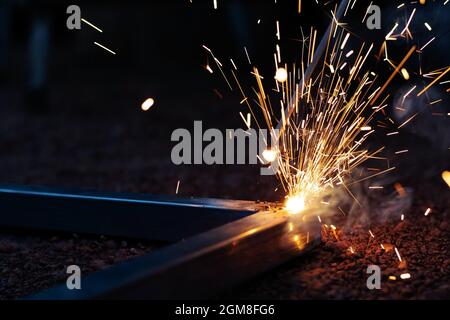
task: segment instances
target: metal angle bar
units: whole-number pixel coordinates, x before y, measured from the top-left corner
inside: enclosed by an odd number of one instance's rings
[[[0,227],[93,234],[171,242],[179,241],[184,238],[194,235],[242,218],[252,214],[264,205],[249,201],[226,200],[212,199],[183,199],[165,196],[89,192],[20,186],[0,186]]]
[[[283,210],[272,209],[267,211],[262,211],[241,219],[190,238],[176,244],[165,247],[155,252],[123,263],[85,277],[82,281],[82,290],[68,290],[65,284],[44,291],[26,298],[31,300],[78,299],[201,299],[213,297],[251,278],[278,266],[308,251],[320,241],[320,225],[314,215],[305,214],[295,220]]]

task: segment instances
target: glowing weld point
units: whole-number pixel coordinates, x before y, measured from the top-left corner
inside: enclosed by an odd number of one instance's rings
[[[154,105],[155,101],[153,98],[149,98],[143,102],[141,106],[141,108],[143,111],[147,111]]]
[[[305,201],[303,197],[299,196],[292,196],[294,197],[289,197],[287,201],[286,202],[285,207],[288,212],[292,214],[297,214],[304,210],[305,206]]]
[[[286,69],[282,68],[278,68],[276,72],[275,78],[278,82],[283,83],[287,80],[288,75]]]

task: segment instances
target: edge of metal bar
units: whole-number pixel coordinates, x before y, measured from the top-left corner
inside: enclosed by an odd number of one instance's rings
[[[314,215],[305,215],[295,221],[285,211],[274,210],[262,211],[241,219],[190,238],[176,244],[165,247],[155,252],[86,276],[82,282],[82,290],[69,290],[65,284],[49,289],[26,298],[32,300],[60,300],[112,299],[201,299],[213,297],[249,279],[276,267],[308,251],[321,241],[321,228]]]
[[[63,190],[39,187],[0,185],[0,227],[93,234],[101,234],[111,236],[173,242],[248,216],[261,209],[265,205],[250,201],[210,199],[187,199],[165,196],[130,194],[124,194]]]

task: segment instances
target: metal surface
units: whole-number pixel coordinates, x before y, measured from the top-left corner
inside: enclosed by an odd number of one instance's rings
[[[313,217],[296,222],[290,222],[290,218],[284,211],[263,211],[190,238],[182,242],[163,248],[158,251],[90,275],[83,280],[82,290],[68,290],[64,284],[27,298],[33,300],[45,300],[62,299],[66,300],[93,299],[203,299],[213,297],[231,288],[303,254],[320,242],[320,226]]]
[[[173,197],[129,194],[118,194],[76,191],[70,190],[64,191],[46,188],[15,186],[0,186],[0,227],[93,234],[100,234],[112,236],[171,242],[177,241],[250,215],[257,211],[262,205],[251,201],[245,201],[210,199],[182,199]]]

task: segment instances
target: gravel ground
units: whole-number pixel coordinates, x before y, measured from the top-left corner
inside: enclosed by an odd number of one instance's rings
[[[399,215],[395,220],[363,226],[357,223],[347,227],[339,228],[347,223],[344,217],[329,219],[337,228],[335,234],[331,227],[323,228],[323,244],[311,253],[233,292],[233,296],[237,295],[245,299],[251,298],[258,299],[448,299],[450,295],[450,233],[449,216],[450,200],[446,187],[437,178],[434,184],[425,185],[417,188],[412,208],[404,214],[406,219],[402,222]],[[381,290],[368,290],[366,284],[368,276],[367,267],[373,264],[380,266],[382,275]],[[400,275],[410,273],[411,278],[402,280]],[[429,206],[433,211],[426,217],[424,213]],[[397,248],[402,260],[400,263],[394,248]],[[389,276],[394,276],[396,280],[390,280]],[[373,238],[368,230],[372,232]]]
[[[92,237],[68,236],[23,235],[0,233],[0,299],[13,299],[28,295],[65,281],[68,276],[66,272],[68,266],[73,265],[79,266],[83,275],[103,269],[109,266],[149,252],[157,246],[131,241],[109,239],[102,237],[94,240]]]

